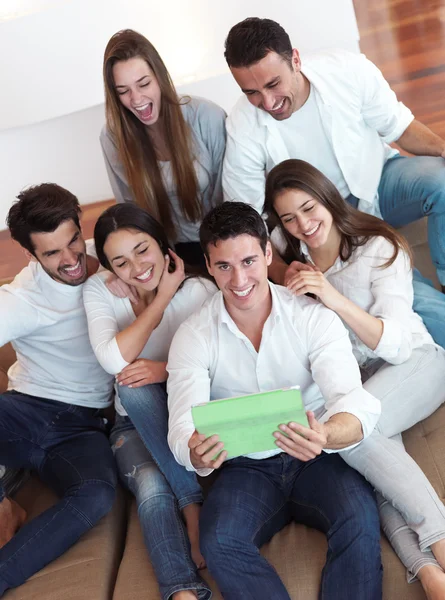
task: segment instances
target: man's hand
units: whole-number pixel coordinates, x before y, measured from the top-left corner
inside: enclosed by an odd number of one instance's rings
[[[219,439],[216,434],[206,439],[205,435],[199,433],[195,430],[188,443],[190,450],[190,457],[192,465],[197,469],[209,468],[212,469],[218,469],[227,457],[227,451],[223,450],[224,444],[218,441]]]
[[[166,366],[166,362],[160,361],[154,361],[146,359],[138,359],[125,367],[116,377],[116,382],[120,385],[124,385],[132,388],[141,387],[145,385],[164,382],[167,378]]]
[[[105,282],[106,286],[111,293],[115,296],[120,298],[124,298],[128,297],[132,303],[137,303],[139,300],[139,298],[135,287],[129,285],[124,282],[113,273],[112,272]]]
[[[305,462],[311,460],[320,454],[327,443],[327,433],[324,425],[320,423],[316,420],[313,412],[307,411],[309,428],[296,423],[291,422],[287,425],[283,424],[279,426],[280,432],[274,432],[274,436],[278,447],[291,456]]]

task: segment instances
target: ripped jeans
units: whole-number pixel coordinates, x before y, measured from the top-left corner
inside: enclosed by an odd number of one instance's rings
[[[159,584],[162,600],[169,600],[173,593],[183,590],[196,590],[199,600],[206,600],[211,597],[211,591],[199,575],[191,557],[188,537],[180,512],[178,501],[166,479],[160,471],[152,457],[146,448],[129,418],[118,415],[110,436],[110,441],[116,460],[119,476],[124,486],[135,496],[144,540]],[[184,469],[184,475],[193,475]]]

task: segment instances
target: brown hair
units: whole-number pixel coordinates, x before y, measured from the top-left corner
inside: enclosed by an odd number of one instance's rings
[[[35,255],[35,250],[31,238],[31,233],[48,233],[53,232],[63,223],[71,219],[80,230],[79,218],[81,211],[78,200],[71,192],[54,183],[44,183],[27,188],[17,196],[17,200],[10,209],[7,218],[7,225],[11,233],[11,237],[32,254]]]
[[[182,114],[180,101],[166,67],[154,46],[142,35],[128,28],[118,32],[111,37],[105,50],[103,68],[107,127],[114,139],[135,201],[140,207],[145,209],[163,225],[169,237],[176,238],[176,228],[173,220],[171,203],[163,182],[155,151],[146,127],[139,119],[123,106],[116,91],[113,76],[113,66],[117,62],[139,57],[146,61],[156,78],[160,88],[162,101],[160,116],[164,127],[166,144],[170,153],[172,170],[181,209],[186,218],[192,222],[198,221],[201,216],[201,206],[198,196],[198,182],[193,162],[194,158],[192,133]]]
[[[263,19],[256,17],[250,17],[233,26],[230,31],[225,41],[225,56],[228,66],[236,68],[241,67],[248,67],[260,61],[270,52],[276,52],[292,69],[292,45],[289,36],[282,26],[270,19]]]
[[[280,163],[271,170],[266,179],[266,185],[264,210],[268,215],[270,229],[278,225],[281,229],[287,242],[285,258],[289,260],[298,260],[305,263],[305,258],[301,252],[299,240],[295,238],[286,230],[274,208],[274,201],[277,195],[284,190],[289,189],[301,190],[309,194],[326,208],[332,216],[333,221],[341,236],[340,251],[340,257],[342,261],[348,260],[356,248],[364,245],[371,237],[382,236],[392,244],[394,248],[393,254],[380,268],[390,267],[397,257],[399,250],[405,251],[412,264],[412,255],[407,240],[387,223],[377,217],[361,212],[350,205],[344,200],[334,185],[326,176],[313,166],[302,160],[290,159]]]

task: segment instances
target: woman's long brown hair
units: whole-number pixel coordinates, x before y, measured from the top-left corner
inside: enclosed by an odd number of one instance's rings
[[[123,106],[116,91],[113,75],[113,67],[116,62],[138,57],[146,61],[156,78],[161,90],[161,109],[159,117],[162,121],[165,133],[165,139],[171,158],[172,171],[182,212],[187,219],[193,223],[201,218],[201,206],[198,196],[198,182],[193,162],[194,158],[192,133],[182,114],[180,101],[166,67],[154,46],[142,35],[129,29],[118,32],[111,37],[105,50],[103,68],[107,128],[113,137],[128,180],[129,185],[136,203],[147,211],[163,225],[170,239],[176,239],[176,228],[173,220],[171,203],[163,182],[155,150],[145,126],[139,119]]]
[[[407,240],[393,228],[382,220],[376,217],[362,212],[354,208],[344,200],[334,185],[326,176],[313,166],[302,160],[290,159],[280,163],[271,170],[266,179],[266,185],[264,211],[268,216],[268,223],[271,231],[275,226],[279,226],[285,237],[287,244],[285,259],[289,261],[293,260],[306,261],[300,247],[300,242],[287,231],[274,208],[274,202],[277,195],[285,190],[301,190],[320,202],[329,212],[332,216],[334,223],[341,235],[340,254],[341,261],[347,261],[357,247],[363,246],[371,237],[381,236],[388,240],[394,247],[393,255],[379,267],[385,268],[391,265],[397,257],[399,250],[404,251],[409,257],[412,263],[412,255]]]

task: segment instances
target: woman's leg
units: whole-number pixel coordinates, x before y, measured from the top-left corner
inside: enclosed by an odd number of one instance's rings
[[[117,463],[119,476],[126,487],[135,495],[138,508],[138,513],[146,546],[159,584],[163,600],[181,598],[179,592],[195,592],[201,600],[210,598],[211,593],[208,587],[199,576],[190,554],[190,545],[176,499],[167,481],[157,467],[129,419],[118,418],[111,434],[110,439]]]
[[[383,365],[363,386],[382,401],[382,413],[381,420],[372,435],[354,449],[340,452],[347,463],[362,473],[390,504],[381,502],[382,525],[402,561],[415,576],[424,565],[427,557],[424,553],[430,546],[443,569],[444,565],[443,552],[445,533],[445,508],[433,488],[419,467],[405,451],[399,433],[432,413],[443,401],[445,385],[445,353],[434,346],[425,346],[414,351],[412,357],[402,365]],[[416,534],[415,538],[406,530],[407,525]],[[397,437],[388,440],[389,435]],[[424,381],[428,381],[427,389]]]
[[[167,480],[177,499],[181,510],[189,504],[202,503],[202,491],[194,473],[188,471],[182,466],[177,463],[171,452],[167,442],[168,428],[168,417],[167,396],[165,384],[154,384],[136,388],[129,388],[123,385],[119,389],[119,398],[154,461]]]

